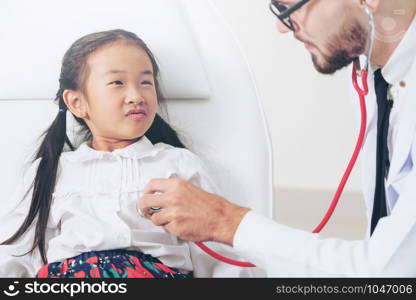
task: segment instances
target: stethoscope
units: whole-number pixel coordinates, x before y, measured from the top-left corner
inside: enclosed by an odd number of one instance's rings
[[[365,97],[368,93],[368,82],[367,80],[370,61],[373,51],[373,46],[375,38],[375,26],[373,14],[364,1],[365,10],[369,19],[369,28],[370,26],[367,48],[367,53],[365,60],[364,68],[361,69],[359,58],[356,58],[353,63],[352,80],[353,85],[356,90],[359,97],[361,116],[361,122],[359,134],[353,154],[340,182],[335,194],[325,215],[319,224],[313,231],[313,233],[319,233],[324,228],[331,217],[335,209],[357,159],[363,144],[366,128],[367,116],[365,102]],[[257,267],[251,263],[234,260],[223,256],[214,251],[201,242],[197,242],[196,245],[209,255],[218,260],[228,264],[243,267]],[[160,207],[150,208],[151,212],[150,215],[161,210]],[[358,77],[361,77],[362,87],[358,84]]]

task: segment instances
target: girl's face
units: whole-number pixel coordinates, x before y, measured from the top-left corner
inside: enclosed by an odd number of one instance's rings
[[[154,119],[157,108],[157,97],[152,65],[147,53],[137,45],[124,41],[119,41],[99,48],[87,58],[87,72],[84,93],[78,92],[78,102],[68,103],[74,105],[78,116],[84,119],[92,133],[93,139],[93,148],[101,150],[111,150],[123,147],[134,142],[149,129]],[[76,98],[76,93],[72,95]],[[63,98],[72,98],[68,96]]]

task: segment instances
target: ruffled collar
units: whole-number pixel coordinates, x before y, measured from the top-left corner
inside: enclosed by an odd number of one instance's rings
[[[134,159],[138,159],[149,156],[153,156],[161,150],[161,147],[157,147],[150,142],[147,137],[144,136],[134,143],[123,148],[117,149],[111,152],[107,151],[95,150],[89,146],[89,141],[83,142],[75,151],[65,152],[65,157],[69,160],[75,162],[83,162],[91,160],[113,160],[118,158],[116,157],[122,157]]]

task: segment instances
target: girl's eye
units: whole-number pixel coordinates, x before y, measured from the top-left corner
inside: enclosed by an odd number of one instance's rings
[[[142,84],[145,85],[152,85],[154,84],[150,81],[143,81]]]
[[[116,81],[110,82],[109,85],[122,85],[123,83],[124,82],[118,80]]]

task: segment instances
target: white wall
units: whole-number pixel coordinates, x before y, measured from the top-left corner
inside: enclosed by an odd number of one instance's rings
[[[268,121],[273,143],[274,155],[276,199],[279,217],[281,221],[300,228],[309,229],[318,222],[329,203],[353,151],[357,134],[356,120],[353,111],[353,101],[359,101],[349,95],[350,73],[346,69],[333,76],[320,75],[314,69],[308,52],[291,34],[281,35],[276,28],[276,19],[268,9],[269,0],[212,0],[223,14],[236,34],[252,68],[254,76],[264,100],[264,107]],[[328,226],[327,232],[353,238],[363,236],[365,223],[364,208],[360,191],[360,166],[358,162],[341,201],[350,201],[340,206],[333,220]],[[350,219],[354,227],[344,226]]]

